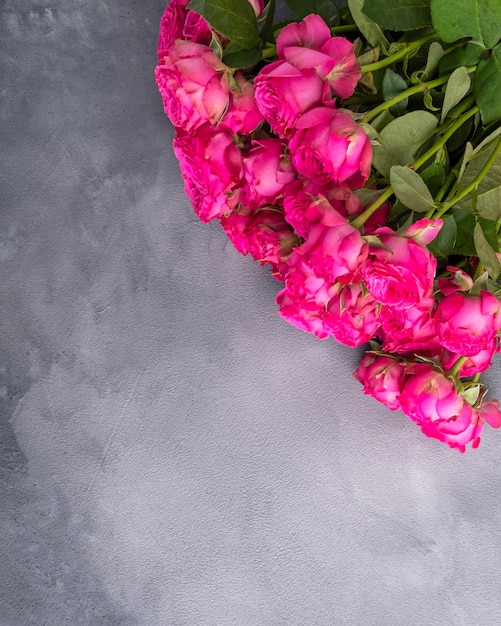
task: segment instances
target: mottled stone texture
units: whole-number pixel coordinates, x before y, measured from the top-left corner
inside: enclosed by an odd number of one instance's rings
[[[4,0],[0,5],[1,294],[0,545],[0,626],[126,625],[155,626],[468,626],[499,625],[501,558],[501,434],[488,431],[479,450],[462,455],[422,436],[410,421],[363,396],[351,374],[360,353],[309,337],[279,319],[273,301],[278,286],[266,271],[234,251],[217,225],[199,224],[183,194],[182,183],[170,144],[173,132],[164,116],[153,78],[157,24],[163,9],[161,1],[107,0]],[[489,377],[494,392],[501,393],[499,360]]]

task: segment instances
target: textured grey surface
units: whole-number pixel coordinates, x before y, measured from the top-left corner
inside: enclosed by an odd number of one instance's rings
[[[4,0],[0,5],[1,232],[0,607],[0,626],[124,625],[165,626],[373,626],[498,626],[501,613],[501,434],[487,431],[480,448],[462,455],[422,436],[412,423],[363,396],[351,375],[359,353],[293,330],[277,316],[273,299],[278,286],[262,269],[234,251],[217,225],[199,224],[187,202],[170,144],[172,137],[153,79],[157,24],[164,6],[160,1]],[[489,376],[494,392],[501,393],[499,360]]]

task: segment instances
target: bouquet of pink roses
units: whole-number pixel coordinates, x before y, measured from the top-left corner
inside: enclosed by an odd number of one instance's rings
[[[177,131],[173,146],[193,208],[203,222],[218,219],[237,250],[268,266],[281,285],[276,301],[282,318],[321,339],[331,337],[350,347],[371,343],[355,375],[365,391],[393,410],[400,409],[428,435],[464,452],[467,444],[478,446],[483,425],[501,426],[501,413],[497,400],[488,401],[480,377],[500,350],[501,314],[500,254],[501,194],[501,4],[485,0],[345,0],[286,0],[287,14],[275,21],[275,0],[171,0],[161,20],[156,77],[166,113]]]

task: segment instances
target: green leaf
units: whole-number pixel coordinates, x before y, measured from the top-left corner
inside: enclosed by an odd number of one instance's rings
[[[397,198],[406,206],[416,212],[425,212],[435,205],[433,198],[428,188],[419,174],[410,168],[402,166],[393,166],[390,170],[390,183]]]
[[[487,239],[480,223],[476,223],[474,230],[474,242],[477,255],[481,263],[482,263],[493,280],[497,280],[500,273],[500,264],[494,249],[492,248]]]
[[[496,221],[501,218],[501,152],[494,161],[484,177],[480,182],[477,190],[476,209],[479,215],[486,219]],[[477,153],[467,164],[459,184],[458,191],[460,191],[469,185],[478,175],[490,157],[497,144],[494,144]],[[470,194],[458,202],[457,207],[470,212],[473,212],[472,199]]]
[[[492,51],[489,57],[480,61],[476,73],[473,89],[482,119],[484,125],[492,122],[501,120],[501,44],[498,44]]]
[[[445,219],[442,227],[437,236],[428,246],[431,252],[438,258],[448,256],[454,252],[458,231],[456,221],[453,215],[448,215]]]
[[[261,46],[249,49],[244,49],[232,42],[229,43],[224,52],[222,60],[225,64],[234,69],[241,69],[253,67],[255,65],[260,61],[262,52]]]
[[[432,194],[432,195],[436,195],[443,184],[445,180],[445,167],[440,163],[433,163],[420,173],[421,177]]]
[[[315,13],[321,16],[327,24],[332,25],[338,16],[338,10],[332,0],[308,0],[306,3],[305,0],[284,0],[291,13],[299,20],[303,20],[308,14]]]
[[[431,25],[430,0],[394,0],[390,2],[387,0],[364,0],[363,8],[363,12],[381,27],[385,29],[400,31],[412,30],[421,28]]]
[[[383,78],[382,87],[384,99],[386,101],[390,100],[407,89],[407,83],[400,75],[390,69],[386,69]],[[401,115],[405,112],[408,102],[408,98],[406,98],[391,107],[390,108],[391,113],[395,115]]]
[[[242,50],[254,48],[260,46],[260,40],[257,27],[257,21],[255,13],[250,4],[247,0],[191,0],[187,8],[196,12],[203,16],[215,30],[225,37],[239,46]]]
[[[375,47],[379,45],[386,49],[390,45],[381,28],[362,11],[364,0],[348,0],[348,6],[353,19],[356,25],[362,34],[371,46]]]
[[[474,215],[460,209],[453,209],[452,214],[456,223],[457,233],[456,243],[454,249],[454,253],[465,256],[472,256],[476,254],[475,246],[473,240],[473,233],[476,223]]]
[[[471,37],[474,43],[482,44],[487,48],[492,48],[499,40],[501,36],[501,3],[497,0],[455,0],[451,2],[444,0],[431,0],[431,14],[433,26],[444,42],[454,42],[462,38]]]
[[[270,42],[274,43],[275,39],[273,33],[273,25],[275,10],[275,0],[270,0],[266,6],[263,13],[264,17],[264,21],[261,29],[260,36],[262,43]]]
[[[383,142],[383,146],[374,146],[373,163],[377,170],[385,176],[389,176],[390,168],[394,165],[411,165],[420,147],[431,138],[439,122],[434,115],[426,111],[413,111],[393,120],[380,131],[380,136]],[[375,126],[376,119],[371,125]]]
[[[485,53],[485,47],[469,42],[463,47],[457,48],[443,57],[440,61],[439,66],[439,71],[441,75],[448,74],[458,67],[463,66],[467,67],[475,65],[479,62],[481,55]]]
[[[471,79],[465,67],[458,67],[451,75],[447,83],[445,93],[440,123],[442,123],[450,110],[460,102],[469,91],[471,84]]]
[[[432,42],[428,51],[427,60],[425,68],[414,72],[411,77],[411,82],[416,83],[428,80],[432,77],[438,67],[440,61],[444,55],[444,48],[437,42]]]

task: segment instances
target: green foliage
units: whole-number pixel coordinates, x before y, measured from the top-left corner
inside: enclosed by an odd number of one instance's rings
[[[388,68],[385,72],[383,78],[382,87],[384,99],[387,102],[407,89],[407,83],[400,75]],[[408,98],[405,98],[390,108],[391,113],[395,115],[401,115],[405,112],[408,102]]]
[[[454,252],[458,233],[457,223],[453,215],[448,215],[445,219],[442,227],[437,236],[428,246],[431,251],[437,258],[450,256]]]
[[[490,168],[480,182],[476,194],[476,202],[475,210],[481,217],[495,221],[501,219],[501,153],[499,153]],[[473,156],[469,158],[460,181],[458,191],[464,189],[475,180],[487,162],[496,147],[496,143],[478,152],[473,152]],[[458,202],[457,207],[470,212],[474,211],[472,196],[469,195]],[[500,133],[493,133],[496,139]]]
[[[451,75],[447,83],[445,93],[440,122],[443,122],[450,110],[460,102],[469,91],[471,84],[471,79],[465,67],[458,67]]]
[[[215,30],[235,44],[239,46],[240,50],[252,49],[260,46],[260,40],[258,32],[256,15],[250,4],[247,0],[191,0],[188,6],[188,8],[198,13],[204,17]]]
[[[419,110],[408,113],[393,120],[381,130],[380,135],[383,145],[374,147],[373,162],[375,168],[385,176],[389,176],[390,168],[394,165],[408,165],[412,164],[418,151],[432,136],[439,122],[434,115],[426,111]]]
[[[413,30],[425,27],[431,25],[430,0],[394,0],[390,2],[387,0],[364,0],[363,8],[363,12],[380,26],[384,29],[399,31]]]
[[[338,9],[332,0],[308,0],[306,3],[305,0],[284,0],[287,6],[296,19],[301,20],[308,15],[312,13],[315,13],[321,16],[327,23],[332,26],[338,18]]]
[[[492,122],[501,120],[501,42],[493,49],[491,54],[487,58],[480,60],[476,73],[474,87],[474,92],[480,111],[483,123],[486,124]]]
[[[456,0],[452,1],[440,0],[431,0],[431,16],[434,27],[444,42],[454,42],[463,38],[471,38],[473,42],[482,45],[487,48],[491,48],[501,39],[501,3],[497,0]]]
[[[390,45],[380,26],[374,21],[369,18],[363,11],[364,0],[348,0],[348,6],[352,17],[359,30],[367,40],[369,44],[375,47],[380,45],[386,50]]]
[[[390,168],[390,183],[394,191],[396,197],[407,207],[416,212],[425,212],[435,206],[433,198],[427,186],[419,174],[410,168],[396,165]]]

